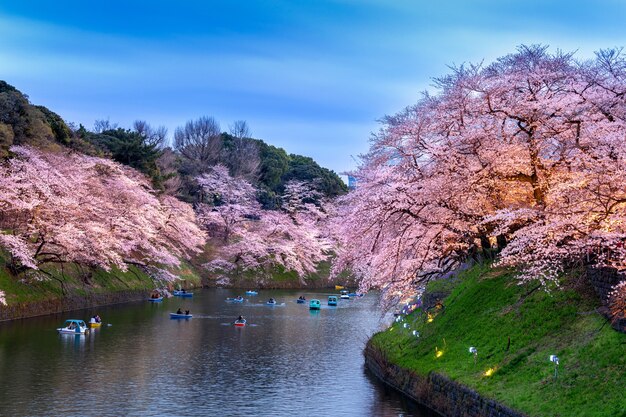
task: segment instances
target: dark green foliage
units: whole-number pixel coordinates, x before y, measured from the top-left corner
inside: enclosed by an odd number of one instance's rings
[[[29,103],[27,97],[14,88],[3,81],[0,81],[0,122],[5,124],[11,126],[14,136],[14,143],[19,144],[25,144],[37,139],[45,139],[47,134],[51,135],[51,128],[46,132],[43,120],[43,114]]]
[[[259,141],[261,160],[259,182],[260,193],[258,198],[263,207],[270,209],[277,208],[280,204],[280,197],[286,183],[293,180],[309,183],[326,197],[334,197],[347,192],[347,187],[339,177],[333,171],[320,167],[312,158],[294,154],[288,155],[282,148],[278,148]]]
[[[259,182],[267,189],[275,191],[281,184],[282,178],[289,168],[289,157],[284,150],[265,143],[261,141],[260,152],[261,161]]]
[[[7,124],[0,123],[0,158],[5,158],[8,154],[8,150],[13,143],[14,137],[13,131],[11,126]]]
[[[54,135],[56,141],[65,145],[69,145],[72,137],[72,133],[71,131],[63,119],[57,114],[51,111],[44,106],[34,106],[43,114],[46,121],[51,128]]]
[[[17,93],[21,95],[21,93],[14,87],[6,82],[2,80],[0,80],[0,94],[5,93]]]
[[[334,197],[343,194],[347,192],[347,187],[334,172],[325,168],[319,166],[312,158],[293,154],[290,154],[289,169],[283,176],[281,181],[284,183],[294,180],[314,183],[317,190],[329,197]]]
[[[60,116],[43,106],[35,106],[29,102],[28,97],[15,88],[4,81],[0,81],[0,157],[6,156],[8,148],[13,144],[20,145],[28,145],[42,147],[53,147],[55,142],[65,145],[82,152],[93,154],[95,150],[76,136]]]
[[[85,139],[110,155],[115,161],[132,167],[151,177],[157,187],[161,180],[160,171],[156,163],[162,152],[155,144],[146,143],[145,137],[134,131],[121,128],[107,130],[100,133],[93,133],[82,131]]]

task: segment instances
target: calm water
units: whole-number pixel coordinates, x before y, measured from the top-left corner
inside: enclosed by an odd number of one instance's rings
[[[369,335],[389,322],[389,317],[381,318],[375,295],[341,302],[338,307],[326,307],[327,294],[289,291],[262,291],[259,296],[247,296],[244,304],[227,303],[224,299],[243,293],[229,290],[212,289],[195,292],[193,299],[172,298],[160,304],[141,302],[0,324],[0,415],[21,416],[67,415],[76,416],[208,416],[280,415],[426,416],[369,376],[363,368],[362,348]],[[58,335],[55,330],[65,318],[87,319],[96,312],[100,314],[105,325],[86,336]],[[294,303],[299,294],[323,300],[322,311],[310,312],[307,305]],[[190,309],[195,318],[189,320],[170,320],[168,313],[179,307]],[[238,329],[230,324],[241,313],[248,319],[248,326]],[[272,307],[262,304],[272,296],[282,305]]]

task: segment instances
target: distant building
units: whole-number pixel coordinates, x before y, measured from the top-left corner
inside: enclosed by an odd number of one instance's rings
[[[357,180],[355,177],[349,176],[348,177],[348,188],[351,190],[353,190],[357,188]]]

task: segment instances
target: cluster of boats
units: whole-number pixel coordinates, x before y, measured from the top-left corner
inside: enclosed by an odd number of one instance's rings
[[[88,324],[84,320],[74,319],[67,319],[64,323],[57,331],[62,334],[66,334],[83,335],[88,333],[90,327],[95,328],[102,326],[101,318],[97,315],[92,317]],[[341,290],[339,296],[335,295],[330,295],[327,302],[328,306],[338,306],[338,299],[349,299],[352,297],[362,296],[364,294],[350,293],[341,286],[336,286],[336,289]],[[194,317],[189,310],[183,311],[179,308],[177,312],[173,313],[169,313],[171,319],[190,319]],[[151,302],[161,302],[164,297],[157,289],[147,298]],[[178,297],[189,298],[193,297],[193,293],[187,291],[183,289],[173,291],[173,295]],[[319,299],[310,299],[309,304],[309,310],[320,310],[322,303]],[[240,316],[233,324],[238,327],[242,327],[246,325],[246,319]],[[226,302],[242,303],[246,300],[241,296],[231,298],[227,298]],[[270,298],[265,304],[273,306],[278,304],[275,298]],[[307,302],[306,297],[301,296],[295,301],[299,304],[304,304]],[[252,290],[248,290],[245,295],[258,295],[258,291]]]
[[[164,297],[162,293],[158,290],[154,290],[156,291],[153,291],[148,299],[148,301],[156,303],[161,302],[163,301]],[[189,292],[188,292],[184,289],[180,289],[182,290],[174,290],[172,294],[178,297],[189,298],[193,297],[193,293]],[[170,296],[168,292],[166,290],[165,294],[169,296]]]
[[[349,299],[352,297],[360,297],[364,294],[355,293],[351,293],[345,290],[343,286],[336,286],[335,288],[341,290],[339,296],[335,295],[330,295],[327,302],[328,306],[338,306],[338,299]],[[317,310],[321,309],[322,302],[318,299],[311,299],[309,302],[309,310]],[[244,300],[243,296],[239,296],[234,298],[227,298],[227,302],[243,302]],[[302,304],[307,304],[307,299],[303,296],[299,296],[295,303]],[[268,305],[276,305],[277,301],[273,298],[270,298],[266,303]],[[258,291],[252,290],[246,291],[246,295],[258,295]]]
[[[57,330],[60,334],[64,334],[83,335],[89,332],[89,328],[97,328],[101,326],[102,322],[99,315],[94,315],[90,320],[88,325],[84,320],[76,319],[67,319],[60,328],[57,328]]]

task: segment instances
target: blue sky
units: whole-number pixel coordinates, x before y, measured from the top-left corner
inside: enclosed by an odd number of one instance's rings
[[[224,131],[233,120],[247,119],[254,136],[291,152],[311,156],[321,164],[338,172],[355,167],[353,157],[367,150],[370,133],[378,128],[376,120],[415,102],[422,90],[431,89],[431,78],[448,73],[447,65],[491,60],[511,52],[520,44],[542,43],[568,51],[577,50],[577,58],[585,59],[599,49],[626,45],[626,1],[490,1],[298,0],[272,1],[250,0],[144,1],[117,0],[97,1],[0,1],[0,77],[29,95],[34,104],[43,104],[70,121],[92,127],[94,120],[106,118],[128,128],[136,118],[168,127],[170,132],[190,119],[209,114],[219,120]]]

